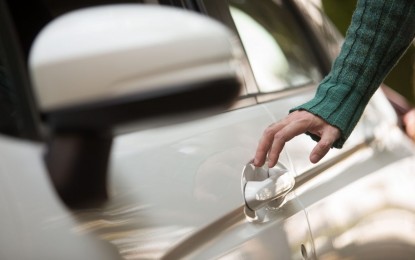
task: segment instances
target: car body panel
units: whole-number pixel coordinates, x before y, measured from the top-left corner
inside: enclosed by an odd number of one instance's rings
[[[50,183],[43,161],[43,155],[44,147],[37,143],[32,143],[0,136],[0,195],[0,213],[1,217],[0,254],[0,259],[33,259],[37,260],[48,259],[122,259],[113,246],[93,236],[80,233],[77,229],[78,223],[71,213],[61,203],[57,197]]]
[[[243,207],[239,208],[214,222],[188,237],[179,244],[167,252],[163,259],[266,259],[301,259],[305,256],[314,254],[311,235],[301,203],[296,199],[294,194],[290,194],[287,198],[287,203],[271,214],[272,221],[264,223],[253,223],[247,220]]]
[[[390,129],[390,134],[395,140],[388,143],[374,144],[361,150],[328,171],[322,173],[297,193],[307,210],[316,249],[317,259],[413,259],[415,252],[415,239],[413,230],[415,226],[415,206],[412,194],[415,180],[412,175],[415,171],[414,160],[414,145],[397,129]],[[400,141],[401,145],[396,145],[396,138]]]
[[[115,227],[105,225],[88,230],[108,239],[119,247],[121,252],[126,252],[124,256],[129,259],[132,251],[137,258],[150,255],[157,258],[178,245],[180,241],[198,232],[206,226],[219,220],[226,221],[227,215],[235,210],[239,210],[242,215],[244,201],[240,186],[242,170],[246,163],[252,159],[257,140],[263,128],[273,121],[262,106],[252,106],[194,122],[133,133],[118,137],[115,142],[111,171],[111,197],[105,207],[91,211],[78,211],[77,215],[81,226],[87,226],[102,219],[115,224]],[[201,254],[217,256],[240,245],[256,233],[259,238],[264,228],[249,232],[246,238],[229,243]],[[297,213],[291,218],[303,219],[296,224],[304,226],[302,238],[310,236],[305,215],[297,202]],[[252,226],[244,217],[240,219],[240,233]],[[280,161],[285,165],[290,165],[288,158],[283,155]],[[222,240],[237,230],[232,230],[222,235]],[[280,222],[285,221],[283,216],[276,216]],[[142,237],[150,231],[153,235]],[[284,233],[289,239],[291,235]],[[276,254],[282,251],[276,249]]]
[[[307,86],[264,95],[256,96],[258,89],[255,85],[246,86],[249,94],[240,98],[236,109],[211,117],[181,124],[144,130],[121,135],[116,138],[111,156],[110,197],[106,204],[98,207],[74,210],[63,206],[54,193],[42,164],[43,144],[32,144],[0,138],[3,165],[13,165],[12,171],[2,168],[0,174],[2,227],[0,256],[28,259],[62,258],[69,245],[73,245],[69,259],[82,259],[87,254],[96,254],[98,260],[103,253],[109,260],[118,257],[114,245],[123,259],[273,259],[338,259],[347,257],[351,259],[389,258],[414,259],[414,203],[412,198],[415,149],[410,141],[396,125],[396,116],[380,91],[375,94],[360,122],[343,149],[331,151],[323,161],[315,165],[308,162],[308,155],[316,143],[304,134],[288,142],[279,160],[296,179],[296,187],[286,196],[286,203],[277,209],[270,210],[270,220],[263,223],[251,221],[244,215],[244,199],[241,187],[241,174],[245,164],[252,159],[259,138],[266,127],[285,116],[289,109],[312,98],[318,83],[313,83]],[[330,32],[319,26],[325,25],[324,19],[319,20],[318,14],[304,19],[314,20],[316,36],[325,39]],[[327,56],[334,57],[340,40],[334,36],[333,41],[324,45],[322,53],[330,52]],[[55,248],[47,248],[50,242]]]

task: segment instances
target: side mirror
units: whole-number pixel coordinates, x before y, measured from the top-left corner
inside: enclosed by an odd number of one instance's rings
[[[226,27],[206,17],[181,9],[135,4],[119,4],[83,9],[66,14],[47,25],[38,36],[30,53],[29,67],[37,99],[44,120],[50,131],[50,144],[46,159],[52,181],[62,199],[69,205],[77,205],[82,202],[102,201],[107,198],[107,168],[114,128],[156,117],[191,114],[216,111],[230,106],[239,94],[241,86],[238,60],[241,50],[234,36]]]

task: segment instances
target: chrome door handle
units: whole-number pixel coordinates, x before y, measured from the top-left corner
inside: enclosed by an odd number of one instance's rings
[[[262,167],[255,167],[252,163],[248,163],[243,169],[241,185],[245,203],[245,213],[251,218],[256,219],[262,210],[276,209],[282,205],[288,192],[294,187],[295,182],[294,178],[280,162],[274,168],[268,168],[266,164]]]

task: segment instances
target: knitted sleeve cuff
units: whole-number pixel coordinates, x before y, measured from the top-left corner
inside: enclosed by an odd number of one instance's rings
[[[321,83],[315,98],[304,104],[290,110],[290,113],[299,110],[305,110],[323,119],[331,125],[336,127],[340,130],[341,134],[340,138],[332,146],[336,148],[341,148],[352,132],[363,112],[365,105],[360,102],[362,95],[362,93],[351,91],[351,86],[334,84],[329,82]],[[314,140],[318,142],[320,137],[309,132],[306,133]]]

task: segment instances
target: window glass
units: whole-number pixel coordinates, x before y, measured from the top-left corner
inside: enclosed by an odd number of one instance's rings
[[[6,62],[5,55],[5,51],[2,43],[0,39],[0,133],[10,135],[16,136],[18,132],[16,121],[16,113],[14,104],[13,99],[14,94],[13,89],[11,85],[9,71]]]
[[[15,1],[9,0],[7,2],[0,0],[0,135],[4,134],[31,140],[40,140],[40,136],[37,111],[32,96],[25,63],[23,46],[28,47],[25,40],[30,39],[30,36],[33,31],[25,27],[20,27],[21,23],[21,16],[16,11],[25,12],[20,6],[16,5]],[[28,27],[33,28],[37,25],[29,19],[26,24],[31,25]],[[13,21],[19,20],[19,25]],[[27,11],[24,16],[27,18]],[[14,5],[9,5],[9,3],[14,3]],[[34,12],[34,16],[39,13]],[[32,11],[36,9],[31,8]]]
[[[307,44],[307,40],[302,33],[301,29],[291,14],[282,5],[270,0],[266,1],[244,0],[230,0],[230,11],[243,44],[259,88],[261,92],[272,92],[282,90],[288,88],[306,85],[320,80],[321,76],[319,72],[311,50]]]
[[[343,37],[336,27],[324,13],[321,6],[322,6],[321,2],[315,0],[310,2],[309,0],[299,0],[297,2],[303,14],[307,17],[310,22],[310,24],[324,39],[323,43],[331,59],[334,60],[338,55],[340,51],[340,47],[344,41]]]

